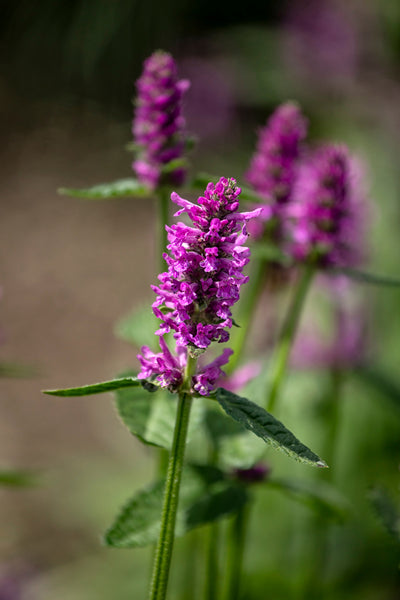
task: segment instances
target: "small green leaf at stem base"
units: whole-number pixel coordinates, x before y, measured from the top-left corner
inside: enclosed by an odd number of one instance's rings
[[[180,498],[176,521],[175,536],[182,536],[192,529],[215,521],[236,511],[246,503],[248,498],[247,491],[243,487],[229,481],[219,469],[204,465],[189,465],[184,468],[180,491]],[[138,492],[124,507],[106,534],[104,540],[106,545],[121,548],[141,547],[156,542],[160,531],[161,511],[165,481],[160,479],[143,490]]]
[[[284,425],[264,409],[258,405],[245,398],[239,396],[222,388],[218,388],[216,392],[216,399],[226,414],[269,444],[277,449],[282,451],[298,461],[306,463],[312,466],[321,467],[327,467],[326,463],[320,459],[317,455],[295,437]]]
[[[152,195],[152,190],[142,184],[137,180],[133,178],[127,178],[108,183],[100,184],[87,188],[73,189],[75,188],[58,188],[58,194],[66,196],[87,199],[102,200],[127,197],[147,197]]]

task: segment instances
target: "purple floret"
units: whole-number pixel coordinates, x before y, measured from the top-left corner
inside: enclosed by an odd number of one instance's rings
[[[261,217],[264,222],[276,217],[278,223],[283,218],[286,205],[290,202],[303,142],[307,133],[307,122],[297,105],[291,102],[287,102],[278,107],[278,108],[269,119],[265,127],[261,129],[256,151],[252,158],[249,168],[245,176],[247,180],[258,194],[266,200]]]
[[[186,174],[186,169],[182,165],[163,173],[163,168],[172,161],[183,157],[185,142],[184,130],[185,121],[182,115],[182,96],[189,86],[189,82],[185,80],[178,80],[175,61],[170,54],[162,51],[156,51],[144,63],[143,73],[136,83],[137,93],[132,131],[137,152],[137,156],[132,166],[140,182],[153,189],[162,183],[179,186],[183,184]]]
[[[350,157],[346,147],[342,146],[327,145],[317,150],[301,167],[293,193],[293,200],[289,213],[291,221],[291,252],[294,258],[299,261],[313,260],[321,266],[357,266],[362,259],[362,242],[365,214],[365,210],[354,161]]]

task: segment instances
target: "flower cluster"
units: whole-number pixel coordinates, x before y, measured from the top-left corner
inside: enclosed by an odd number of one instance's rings
[[[185,140],[183,132],[185,123],[182,113],[182,96],[189,86],[189,82],[185,80],[178,80],[176,65],[171,55],[162,51],[156,51],[144,63],[143,73],[136,83],[137,93],[135,113],[132,130],[137,151],[137,157],[132,166],[139,180],[153,190],[161,183],[167,183],[173,185],[181,185],[185,178],[186,170],[183,165],[167,170],[164,168],[172,161],[182,157],[184,150]]]
[[[148,347],[143,347],[139,358],[142,368],[139,378],[156,378],[162,387],[166,387],[172,391],[178,389],[182,382],[183,372],[187,359],[187,351],[193,356],[199,356],[213,341],[226,342],[229,338],[229,330],[233,324],[231,307],[239,299],[240,287],[249,279],[241,272],[249,260],[250,252],[243,244],[247,238],[246,221],[261,214],[259,209],[246,213],[238,212],[240,190],[234,179],[221,178],[217,184],[209,183],[203,196],[194,204],[173,193],[170,199],[181,207],[176,216],[186,212],[193,224],[193,228],[181,222],[168,227],[169,253],[164,255],[169,270],[159,276],[160,286],[151,286],[158,296],[153,305],[154,314],[163,322],[157,333],[160,337],[161,354],[154,354]],[[232,351],[226,348],[221,356],[204,368],[200,368],[193,378],[193,390],[206,396],[223,373],[220,367],[227,363]],[[177,347],[177,357],[172,356],[162,336],[173,331]]]
[[[360,191],[360,183],[357,179],[355,165],[344,146],[328,145],[318,149],[300,168],[293,193],[293,200],[289,209],[289,217],[291,221],[291,252],[295,259],[302,261],[312,258],[321,266],[356,266],[362,259],[362,236],[365,212]]]
[[[307,134],[307,122],[298,107],[294,103],[288,102],[279,107],[268,120],[267,124],[260,132],[259,139],[256,152],[253,157],[246,175],[247,180],[258,194],[267,201],[262,214],[263,220],[268,220],[273,217],[280,218],[285,207],[290,200],[295,179],[298,160],[301,152],[301,145]]]
[[[174,193],[171,196],[171,200],[183,208],[176,213],[176,217],[185,211],[195,226],[191,227],[181,222],[168,227],[169,253],[164,255],[169,270],[159,276],[160,285],[152,288],[158,296],[153,306],[154,314],[163,322],[157,334],[162,335],[172,330],[178,345],[188,346],[193,355],[207,348],[214,341],[227,343],[229,336],[227,329],[232,327],[232,314],[230,308],[239,298],[240,287],[249,279],[241,273],[249,260],[250,250],[242,244],[247,240],[246,221],[260,214],[260,209],[245,213],[238,212],[240,190],[234,179],[221,178],[217,184],[209,183],[203,196],[198,199],[198,204],[194,204]]]

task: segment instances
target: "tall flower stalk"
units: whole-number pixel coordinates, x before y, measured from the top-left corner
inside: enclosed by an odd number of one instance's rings
[[[347,149],[343,146],[328,145],[318,149],[302,164],[293,191],[293,198],[287,212],[288,220],[287,227],[290,235],[288,249],[294,260],[301,264],[301,271],[288,312],[285,318],[273,359],[271,381],[266,407],[270,411],[274,410],[285,374],[289,356],[294,340],[306,296],[316,270],[334,266],[353,266],[360,261],[362,218],[360,207],[361,199],[355,178],[354,168]]]
[[[136,83],[135,111],[132,128],[135,152],[135,157],[132,167],[139,181],[155,192],[158,198],[158,206],[161,255],[167,244],[165,225],[169,222],[168,210],[169,204],[169,196],[171,188],[182,185],[185,181],[187,169],[184,156],[186,142],[185,123],[182,108],[183,95],[190,86],[189,81],[178,79],[176,63],[169,53],[160,50],[153,53],[144,63],[143,71]]]
[[[210,183],[196,205],[173,193],[170,199],[181,207],[176,216],[186,212],[193,224],[193,228],[181,222],[168,227],[169,253],[163,254],[169,269],[159,276],[160,285],[152,287],[157,296],[153,306],[154,314],[162,321],[159,330],[161,353],[155,354],[145,345],[138,357],[142,367],[138,377],[177,393],[179,397],[172,449],[170,454],[162,512],[161,528],[155,555],[150,594],[150,600],[163,600],[166,594],[174,537],[174,532],[190,411],[193,395],[198,394],[207,396],[213,391],[215,384],[222,374],[221,366],[227,363],[232,351],[226,347],[220,356],[204,367],[197,368],[197,358],[214,342],[225,342],[229,340],[229,330],[233,324],[231,308],[238,299],[241,286],[248,279],[242,272],[249,259],[249,250],[243,244],[247,238],[246,221],[259,214],[259,210],[248,213],[238,213],[240,189],[234,179],[222,179],[215,185]],[[164,338],[171,331],[176,341],[176,354],[171,353]]]

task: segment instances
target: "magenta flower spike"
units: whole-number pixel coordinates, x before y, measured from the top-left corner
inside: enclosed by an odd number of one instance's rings
[[[265,127],[260,130],[258,143],[256,151],[251,160],[250,165],[245,177],[257,193],[266,200],[262,215],[262,220],[267,221],[275,217],[279,223],[282,218],[286,205],[290,202],[303,140],[307,137],[307,121],[296,104],[291,102],[287,102],[278,107],[269,119]]]
[[[187,80],[178,80],[175,61],[170,54],[160,50],[153,53],[144,63],[143,73],[136,83],[137,93],[132,131],[134,138],[134,143],[137,148],[137,156],[132,166],[140,182],[152,189],[163,183],[179,186],[183,184],[186,174],[186,169],[182,165],[163,173],[163,170],[171,161],[182,158],[184,153],[185,139],[184,131],[185,121],[182,115],[182,98],[184,93],[190,85]]]
[[[155,354],[147,347],[143,347],[139,358],[142,368],[138,378],[151,378],[172,391],[176,391],[182,382],[183,372],[187,359],[187,351],[193,357],[199,356],[214,342],[228,342],[229,330],[233,324],[231,308],[239,298],[241,286],[249,279],[243,275],[243,268],[249,262],[250,251],[244,244],[247,238],[246,224],[249,219],[259,216],[260,208],[249,212],[238,212],[240,190],[235,179],[221,178],[217,184],[209,183],[203,196],[199,197],[197,205],[184,199],[174,192],[171,196],[172,201],[182,208],[175,215],[186,213],[192,222],[192,227],[181,222],[168,227],[169,252],[164,255],[169,270],[159,276],[160,285],[151,287],[157,296],[153,306],[154,315],[162,322],[156,334],[160,336],[161,353]],[[205,367],[199,367],[192,381],[193,389],[202,395],[208,395],[217,381],[223,374],[221,366],[227,363],[232,351],[226,348],[221,356]],[[168,349],[163,336],[169,332],[173,333],[176,342],[177,356],[173,356]]]
[[[293,193],[293,201],[289,211],[291,222],[291,253],[297,261],[313,260],[320,266],[358,266],[363,257],[363,237],[365,221],[365,203],[360,185],[357,166],[345,146],[328,145],[318,149],[301,167]]]

